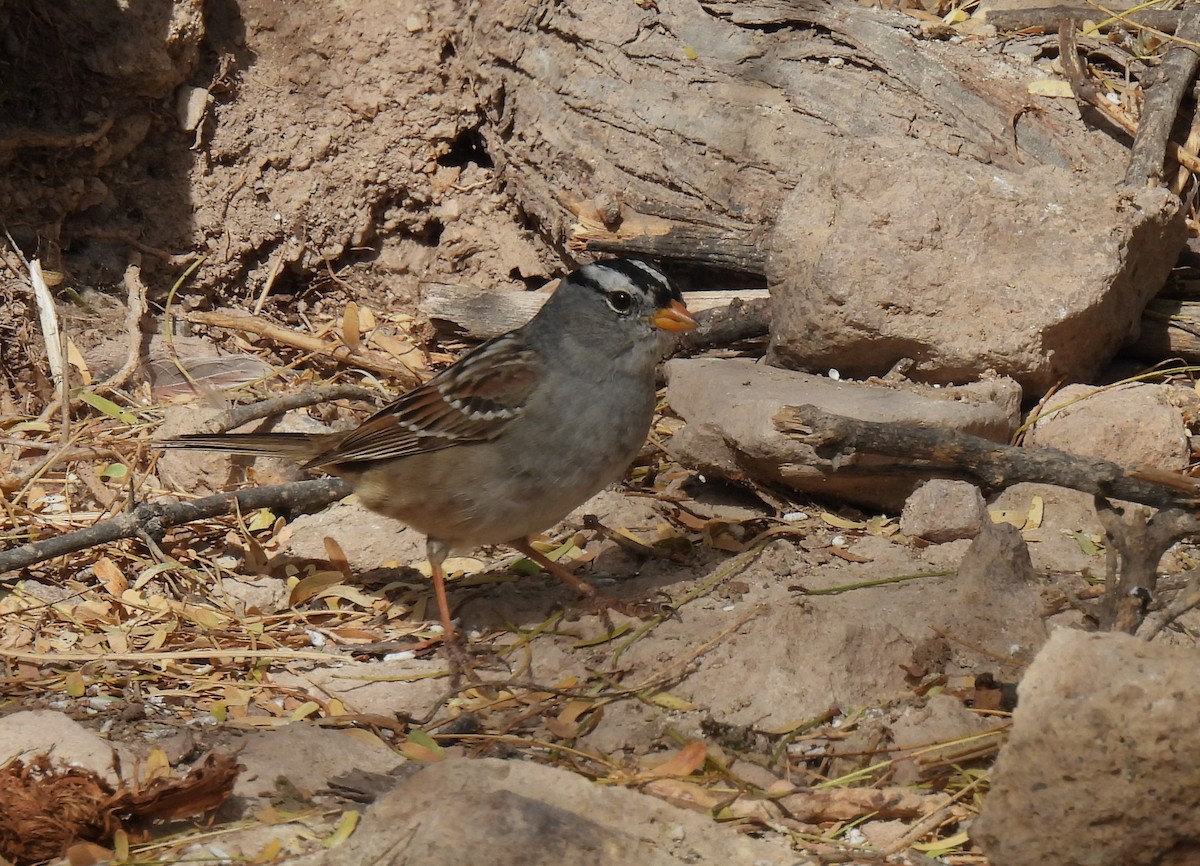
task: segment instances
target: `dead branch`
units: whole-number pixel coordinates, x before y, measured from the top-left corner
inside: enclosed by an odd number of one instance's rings
[[[822,458],[836,465],[854,450],[931,461],[931,465],[914,467],[914,471],[928,476],[949,475],[969,478],[986,487],[1002,488],[1023,482],[1045,483],[1076,489],[1097,496],[1115,498],[1166,509],[1193,507],[1200,502],[1200,486],[1183,476],[1177,478],[1187,488],[1157,483],[1108,461],[1088,459],[1049,448],[1029,449],[1001,444],[962,432],[904,424],[864,421],[830,414],[810,405],[783,408],[774,418],[778,430],[812,446]]]
[[[1135,634],[1155,597],[1160,559],[1170,546],[1188,536],[1200,535],[1200,519],[1192,513],[1200,498],[1200,487],[1192,479],[1173,473],[1159,481],[1149,472],[1129,472],[1113,462],[1085,458],[1048,448],[1029,449],[996,443],[962,432],[904,424],[864,421],[826,413],[811,405],[785,408],[774,417],[777,429],[813,447],[821,457],[835,465],[855,450],[933,462],[911,470],[930,476],[944,475],[965,476],[985,486],[1001,488],[1024,482],[1044,483],[1076,489],[1094,495],[1097,514],[1108,535],[1106,591],[1097,613],[1099,628]],[[1114,505],[1113,497],[1162,509],[1150,517],[1145,508]],[[1200,604],[1200,593],[1192,592],[1196,599],[1183,599],[1182,603]]]
[[[311,512],[350,494],[351,486],[342,479],[327,478],[221,493],[191,501],[173,503],[147,502],[122,515],[103,521],[87,528],[51,537],[0,552],[0,574],[28,567],[50,559],[145,533],[152,538],[158,538],[169,528],[234,512],[264,508],[295,512]]]
[[[393,378],[406,388],[415,387],[421,379],[407,367],[381,357],[374,353],[353,352],[340,341],[329,341],[312,335],[300,333],[249,314],[231,310],[195,311],[186,314],[186,320],[193,323],[258,335],[289,347],[330,357],[342,363],[363,368]]]
[[[1155,637],[1165,628],[1186,613],[1200,606],[1200,569],[1193,569],[1190,573],[1190,578],[1185,586],[1177,592],[1169,604],[1147,619],[1150,624],[1142,635],[1144,640],[1149,641]]]
[[[697,327],[683,334],[680,341],[680,349],[686,353],[695,353],[706,349],[726,347],[743,340],[765,337],[769,331],[771,317],[770,302],[767,298],[750,300],[735,298],[727,306],[713,308],[696,313]]]
[[[127,292],[126,330],[127,348],[126,358],[121,368],[105,381],[98,386],[97,390],[116,390],[124,386],[140,365],[143,338],[141,322],[147,311],[147,289],[141,277],[140,256],[138,261],[131,262],[127,267],[123,278]]]
[[[1200,533],[1200,520],[1189,511],[1176,508],[1166,508],[1149,517],[1145,509],[1116,506],[1103,496],[1095,496],[1097,514],[1107,534],[1106,554],[1108,571],[1104,596],[1099,607],[1099,626],[1102,630],[1135,633],[1141,624],[1154,598],[1158,580],[1158,564],[1166,550],[1181,539]]]
[[[1145,27],[1173,34],[1180,20],[1180,10],[1152,9],[1141,9],[1119,13],[1119,17],[1108,17],[1094,6],[1079,6],[1057,5],[1037,8],[993,9],[986,12],[986,22],[1001,31],[1010,32],[1038,28],[1050,32],[1056,32],[1063,22],[1072,22],[1077,26],[1085,21],[1095,22],[1098,29],[1105,31],[1116,29],[1134,30]]]
[[[1139,125],[1101,95],[1087,76],[1078,55],[1072,22],[1062,23],[1059,31],[1060,47],[1060,63],[1077,99],[1090,105],[1118,129],[1131,135],[1137,137]],[[1163,146],[1166,154],[1183,167],[1200,175],[1200,158],[1171,141],[1165,139]],[[1135,185],[1144,185],[1144,180]]]
[[[1169,139],[1182,98],[1194,81],[1200,62],[1200,53],[1187,42],[1195,43],[1200,37],[1200,2],[1188,0],[1181,9],[1177,34],[1178,40],[1173,43],[1158,68],[1155,82],[1147,91],[1124,182],[1131,186],[1157,185],[1163,177],[1165,155]]]
[[[252,421],[277,415],[292,410],[335,400],[346,399],[377,403],[382,394],[369,388],[347,384],[337,384],[309,389],[293,394],[289,394],[232,407],[210,419],[196,432],[209,434],[225,432]]]

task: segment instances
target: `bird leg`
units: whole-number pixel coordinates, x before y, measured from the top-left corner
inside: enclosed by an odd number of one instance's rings
[[[667,609],[662,605],[648,602],[631,602],[601,594],[591,585],[576,576],[563,566],[555,562],[533,547],[527,539],[519,539],[507,543],[508,545],[569,586],[585,597],[607,620],[606,611],[610,609],[620,613],[642,619],[662,613]]]
[[[460,642],[458,633],[453,624],[445,583],[443,563],[449,552],[449,547],[430,538],[427,543],[427,555],[430,563],[433,586],[443,633],[443,647],[447,654],[451,669],[452,682],[456,687],[461,676],[464,672],[469,680],[476,682],[480,681],[468,654]]]

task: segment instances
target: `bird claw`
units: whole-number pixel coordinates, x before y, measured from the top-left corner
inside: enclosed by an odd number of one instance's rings
[[[478,670],[489,668],[511,672],[509,666],[488,649],[482,647],[464,646],[456,634],[443,641],[443,648],[450,667],[451,686],[456,688],[460,685],[464,675],[469,682],[477,684],[487,684],[480,676]]]
[[[656,601],[648,599],[628,600],[598,594],[585,601],[585,607],[599,614],[609,626],[607,614],[609,610],[638,619],[645,620],[661,616],[668,618],[679,617],[668,596],[666,601]]]

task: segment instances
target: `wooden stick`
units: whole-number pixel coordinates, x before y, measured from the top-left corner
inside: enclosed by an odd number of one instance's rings
[[[327,356],[347,365],[356,366],[393,378],[403,387],[410,388],[420,384],[420,378],[406,366],[365,352],[353,352],[341,342],[325,340],[309,334],[300,333],[244,312],[229,310],[195,311],[186,314],[186,320],[193,323],[253,334],[299,350]]]
[[[1136,502],[1158,508],[1189,508],[1200,504],[1200,485],[1186,476],[1171,474],[1181,485],[1158,483],[1109,461],[1089,459],[1050,448],[1029,449],[1001,444],[962,432],[898,423],[871,422],[827,413],[812,405],[783,408],[775,417],[775,428],[813,447],[832,468],[849,453],[858,451],[934,461],[934,465],[912,467],[912,471],[930,476],[950,475],[970,478],[987,487],[1002,488],[1021,482],[1045,483],[1076,489],[1090,494]]]
[[[1195,48],[1181,42],[1175,42],[1167,51],[1152,85],[1147,91],[1124,182],[1131,186],[1157,185],[1162,179],[1168,142],[1183,95],[1191,88],[1200,64],[1200,55]],[[1200,38],[1200,0],[1188,0],[1183,5],[1176,34],[1179,39],[1194,43]]]
[[[155,502],[142,503],[131,511],[86,528],[0,551],[0,574],[26,567],[54,558],[143,533],[155,538],[169,528],[186,523],[220,516],[234,511],[267,508],[300,512],[317,510],[352,493],[350,485],[342,479],[327,478],[221,493],[191,501],[166,504]]]

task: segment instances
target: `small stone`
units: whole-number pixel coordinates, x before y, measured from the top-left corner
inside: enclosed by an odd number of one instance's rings
[[[979,489],[968,482],[934,479],[920,486],[906,500],[900,520],[900,532],[907,536],[917,537],[936,544],[975,537],[989,518],[985,501]]]

